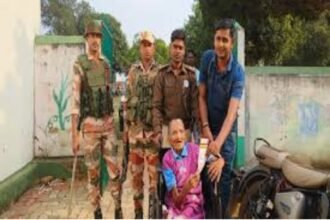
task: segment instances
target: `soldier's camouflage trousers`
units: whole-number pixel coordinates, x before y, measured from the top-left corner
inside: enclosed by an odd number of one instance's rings
[[[149,178],[149,193],[154,193],[156,190],[158,178],[157,166],[159,165],[158,150],[158,146],[153,143],[150,138],[153,133],[151,130],[151,132],[141,131],[137,133],[129,129],[129,135],[130,153],[129,157],[130,163],[130,168],[132,175],[132,186],[134,194],[134,204],[135,210],[142,209],[143,205],[143,197],[144,199],[143,190],[143,178],[144,164],[146,160],[146,164]]]
[[[85,159],[85,163],[87,167],[88,171],[88,192],[89,198],[94,208],[99,207],[101,197],[99,183],[100,185],[100,158],[102,154],[107,165],[107,169],[109,174],[110,180],[109,184],[110,191],[115,203],[115,207],[118,208],[121,206],[121,195],[122,191],[120,179],[120,169],[118,161],[118,147],[116,144],[116,139],[112,117],[104,120],[100,119],[89,118],[85,119],[82,125],[81,139],[81,143],[84,154]]]

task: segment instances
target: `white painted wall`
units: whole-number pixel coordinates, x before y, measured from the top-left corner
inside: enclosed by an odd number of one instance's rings
[[[34,55],[34,36],[39,33],[41,16],[40,9],[40,0],[25,1],[15,0],[9,1],[0,1],[0,26],[1,30],[0,41],[0,181],[11,175],[32,160],[33,156],[33,110],[34,106],[33,99]]]
[[[54,36],[53,38],[56,44],[45,43],[40,45],[36,43],[35,50],[35,136],[35,157],[45,157],[72,156],[71,138],[71,103],[70,99],[71,95],[72,87],[73,63],[80,54],[84,53],[84,42],[71,44],[66,42],[65,37],[58,37]],[[46,36],[41,38],[48,39]],[[61,93],[63,94],[61,99]]]

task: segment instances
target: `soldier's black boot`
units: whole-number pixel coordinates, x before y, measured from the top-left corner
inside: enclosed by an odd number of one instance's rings
[[[143,219],[143,212],[142,208],[138,208],[140,209],[135,209],[135,219]]]
[[[97,219],[102,219],[103,218],[101,209],[99,206],[94,212],[94,218]]]
[[[157,219],[162,218],[161,213],[158,213],[159,210],[157,209],[158,207],[158,203],[156,197],[156,193],[154,192],[150,192],[149,197],[149,219]]]
[[[115,219],[123,219],[122,209],[121,208],[117,208],[116,210],[115,208]]]

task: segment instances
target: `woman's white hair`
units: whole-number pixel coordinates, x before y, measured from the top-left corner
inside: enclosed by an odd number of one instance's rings
[[[184,124],[182,119],[180,118],[175,118],[171,120],[168,125],[168,136],[170,134],[172,125],[173,123],[178,122],[182,123],[182,124],[184,128]]]

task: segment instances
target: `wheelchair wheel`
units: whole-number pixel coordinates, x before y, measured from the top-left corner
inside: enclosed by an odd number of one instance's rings
[[[158,174],[159,173],[157,186],[156,193],[154,196],[149,197],[149,219],[162,219],[163,217],[163,213],[162,206],[164,202],[165,192],[165,185],[163,177],[161,171],[160,167],[158,170]]]

